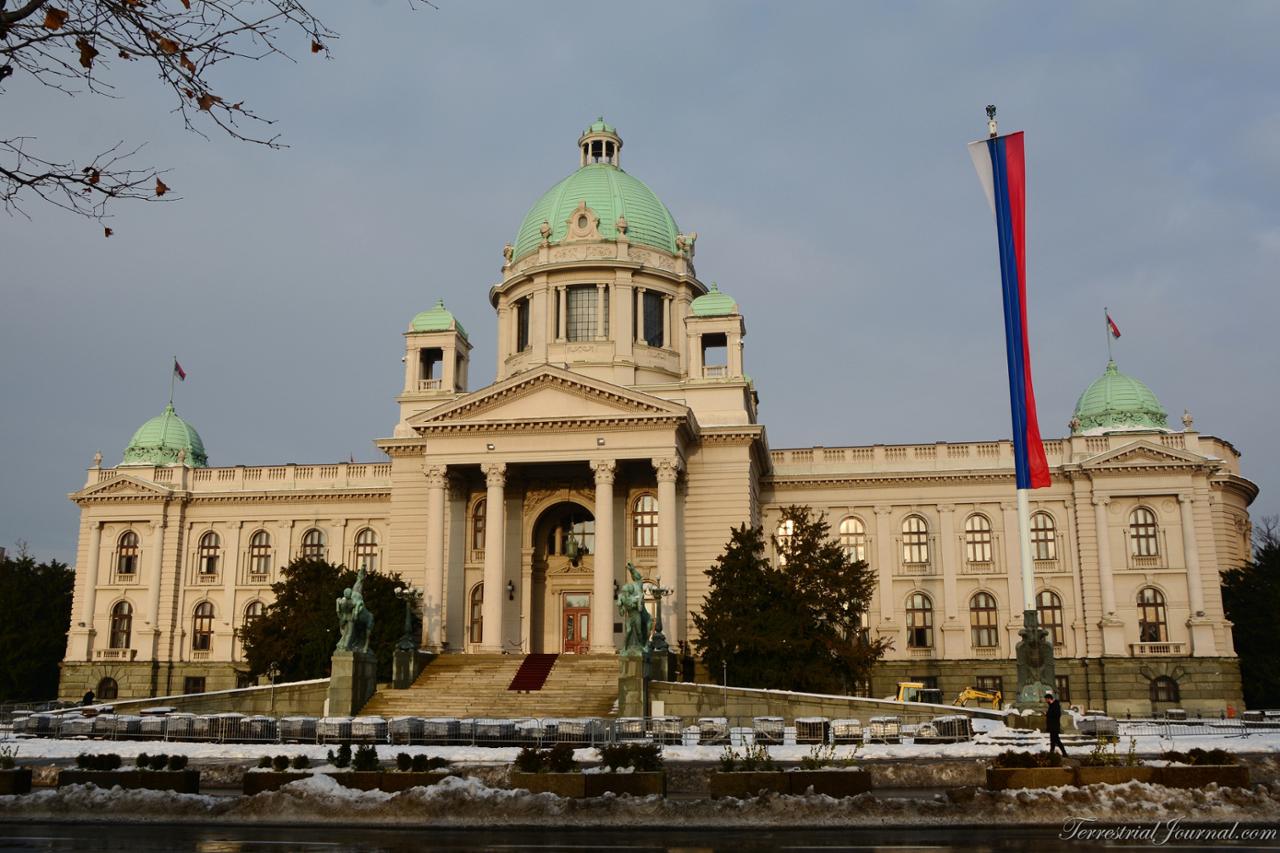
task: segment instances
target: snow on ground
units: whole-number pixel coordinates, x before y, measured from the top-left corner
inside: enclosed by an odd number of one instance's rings
[[[451,777],[434,786],[394,794],[357,791],[340,786],[329,777],[317,776],[250,797],[217,797],[77,786],[40,790],[21,797],[0,797],[0,820],[69,821],[296,823],[462,826],[634,826],[677,825],[687,828],[726,826],[801,826],[812,828],[870,825],[1060,824],[1066,815],[1121,823],[1179,819],[1206,822],[1273,822],[1280,817],[1280,792],[1259,786],[1252,789],[1171,790],[1138,783],[999,792],[978,790],[971,799],[953,802],[942,795],[929,800],[882,799],[870,794],[839,800],[823,796],[767,796],[747,799],[695,800],[609,796],[585,800],[562,799],[553,795],[489,787],[474,778]]]

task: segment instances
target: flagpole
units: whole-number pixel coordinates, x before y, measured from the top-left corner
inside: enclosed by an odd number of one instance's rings
[[[172,406],[174,394],[174,384],[177,371],[176,368],[177,365],[176,356],[173,356],[173,365],[171,366],[170,377],[169,404],[170,408]]]
[[[1112,342],[1111,321],[1109,315],[1109,307],[1104,307],[1104,333],[1107,341],[1108,361],[1113,361],[1112,352]]]

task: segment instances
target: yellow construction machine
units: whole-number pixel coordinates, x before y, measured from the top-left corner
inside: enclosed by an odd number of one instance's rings
[[[989,707],[994,710],[1000,710],[1002,706],[1002,692],[997,690],[988,690],[971,687],[966,687],[958,696],[954,704],[961,707],[967,707],[971,701],[975,703],[977,707]]]

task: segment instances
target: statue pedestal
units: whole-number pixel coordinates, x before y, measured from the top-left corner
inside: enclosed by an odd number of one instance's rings
[[[331,660],[331,672],[328,694],[328,713],[333,716],[350,716],[358,714],[377,690],[377,659],[374,654],[355,651],[336,651]]]
[[[618,713],[620,717],[640,717],[647,716],[647,704],[645,700],[645,657],[638,655],[628,655],[624,654],[619,656]]]
[[[1043,708],[1045,691],[1056,691],[1054,656],[1052,645],[1048,638],[1048,631],[1038,626],[1038,615],[1036,610],[1026,610],[1024,614],[1024,627],[1018,632],[1021,638],[1016,647],[1018,694],[1014,702],[1015,708],[1021,711]]]

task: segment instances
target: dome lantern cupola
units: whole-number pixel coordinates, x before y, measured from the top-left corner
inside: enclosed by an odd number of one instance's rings
[[[1073,435],[1101,435],[1110,433],[1152,431],[1169,432],[1166,412],[1153,392],[1140,380],[1120,372],[1114,360],[1109,360],[1103,375],[1086,389],[1077,402],[1071,422]]]
[[[601,116],[581,134],[578,144],[580,151],[580,166],[591,164],[606,164],[616,167],[620,165],[620,150],[622,146],[622,140],[613,127],[605,123]]]
[[[174,466],[179,465],[192,468],[204,468],[208,465],[206,452],[201,438],[195,428],[176,415],[175,409],[170,401],[162,414],[147,421],[134,434],[124,453],[122,465]]]

